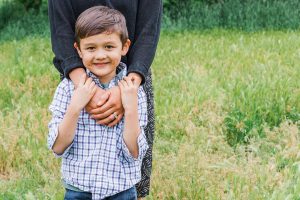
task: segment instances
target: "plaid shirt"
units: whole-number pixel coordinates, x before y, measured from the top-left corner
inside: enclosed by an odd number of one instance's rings
[[[146,96],[144,91],[141,86],[138,91],[138,110],[141,132],[138,138],[139,153],[138,158],[133,158],[123,140],[124,118],[114,127],[109,127],[97,124],[95,120],[90,118],[89,114],[84,110],[81,111],[77,124],[76,132],[73,142],[65,151],[62,155],[55,155],[62,158],[62,177],[65,183],[84,191],[91,192],[94,199],[102,199],[133,187],[141,178],[141,163],[148,147],[144,132],[144,128],[147,123],[147,109]],[[68,105],[70,102],[74,87],[73,83],[69,79],[64,79],[57,88],[52,102],[49,108],[52,114],[52,118],[49,124],[48,147],[52,149],[58,134],[58,127],[64,116]],[[115,86],[119,80],[126,75],[126,67],[122,63],[118,69],[120,71],[114,79],[108,84],[108,88]],[[87,74],[92,78],[99,87],[105,89],[96,76],[90,72]]]

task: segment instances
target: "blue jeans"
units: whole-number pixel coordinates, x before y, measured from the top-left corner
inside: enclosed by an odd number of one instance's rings
[[[129,189],[121,192],[109,197],[107,197],[103,200],[137,200],[137,193],[135,187],[133,187]],[[92,194],[88,192],[77,192],[72,190],[66,189],[64,200],[92,200]]]

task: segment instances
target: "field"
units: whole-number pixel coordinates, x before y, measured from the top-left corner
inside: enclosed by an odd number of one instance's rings
[[[269,31],[249,33],[237,31],[211,30],[199,32],[162,32],[156,57],[152,66],[155,92],[156,126],[153,161],[153,168],[150,199],[300,199],[300,142],[299,138],[300,116],[300,31]],[[29,36],[19,40],[7,39],[0,42],[0,164],[0,200],[25,199],[62,199],[64,192],[60,184],[59,162],[46,147],[47,125],[50,118],[48,107],[55,89],[59,81],[59,75],[53,66],[50,40],[48,36]]]

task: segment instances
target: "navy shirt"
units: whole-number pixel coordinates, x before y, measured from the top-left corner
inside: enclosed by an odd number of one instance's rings
[[[76,50],[73,46],[74,42],[74,32],[76,19],[84,10],[97,5],[104,5],[118,10],[125,16],[130,39],[132,43],[128,53],[122,60],[128,67],[128,73],[133,72],[139,73],[144,81],[154,57],[159,37],[162,11],[162,0],[48,0],[49,17],[50,23],[52,49],[55,55],[53,62],[58,71],[66,77],[68,77],[69,73],[75,68],[84,67],[82,62]]]

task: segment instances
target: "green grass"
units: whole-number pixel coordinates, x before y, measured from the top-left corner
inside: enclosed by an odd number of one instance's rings
[[[268,32],[247,33],[234,31],[213,30],[201,32],[163,32],[153,66],[156,113],[156,131],[153,160],[153,168],[150,199],[299,199],[300,189],[299,136],[300,116],[300,44],[299,31],[289,32]],[[60,184],[60,161],[54,157],[46,147],[47,126],[50,116],[47,109],[60,77],[51,62],[53,55],[51,51],[50,40],[46,33],[16,40],[1,40],[0,49],[5,49],[0,55],[0,188],[0,199],[62,199],[63,190]]]

